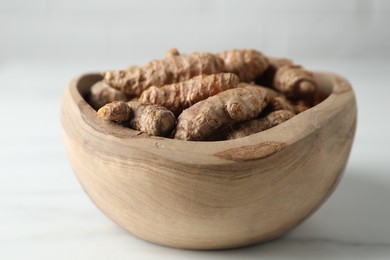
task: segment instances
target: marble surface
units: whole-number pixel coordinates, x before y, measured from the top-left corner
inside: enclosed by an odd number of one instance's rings
[[[101,70],[107,67],[118,67],[123,65],[123,61],[76,61],[69,62],[12,60],[0,62],[0,109],[1,113],[0,142],[0,259],[191,259],[390,259],[390,163],[389,148],[390,144],[389,103],[390,62],[364,61],[300,61],[310,69],[336,71],[350,80],[356,91],[359,109],[358,128],[354,145],[344,177],[333,195],[315,214],[293,231],[284,237],[269,243],[233,250],[201,252],[166,248],[143,241],[131,235],[112,222],[96,208],[83,191],[76,179],[67,160],[62,141],[59,118],[59,110],[62,93],[71,78],[84,72]]]

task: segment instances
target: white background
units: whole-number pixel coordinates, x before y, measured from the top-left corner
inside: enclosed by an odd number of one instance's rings
[[[380,0],[312,1],[306,0],[242,1],[132,1],[20,0],[8,1],[0,0],[0,239],[0,259],[200,259],[303,259],[390,259],[390,126],[389,121],[390,73],[390,1]],[[106,218],[89,200],[77,182],[68,163],[62,142],[59,118],[59,107],[62,94],[71,78],[83,73],[144,63],[151,59],[161,57],[172,46],[184,52],[201,51],[219,51],[231,48],[255,48],[269,55],[288,57],[310,69],[336,72],[347,78],[355,89],[359,111],[358,127],[352,153],[343,179],[333,195],[316,214],[284,238],[262,245],[236,250],[209,252],[198,252],[165,248],[139,240],[126,232]]]
[[[124,0],[100,1],[22,0],[7,1],[2,0],[0,6],[1,53],[0,58],[7,60],[12,59],[50,59],[55,60],[92,59],[117,59],[129,62],[160,57],[168,48],[177,47],[187,52],[196,51],[214,51],[238,47],[257,48],[271,55],[316,59],[390,59],[389,47],[390,3],[385,0],[338,0],[316,1],[306,0],[290,1],[286,0],[260,1],[238,0],[234,1],[210,0],[190,1],[171,0],[165,1],[128,1]]]

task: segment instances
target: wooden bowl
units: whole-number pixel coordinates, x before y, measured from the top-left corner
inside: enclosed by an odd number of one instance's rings
[[[316,82],[330,96],[321,103],[272,129],[240,139],[215,142],[198,142],[175,140],[158,137],[150,137],[137,131],[112,123],[100,120],[85,100],[91,86],[102,78],[96,74],[84,75],[72,81],[64,96],[61,111],[62,128],[69,159],[82,186],[97,206],[114,221],[133,234],[151,242],[172,247],[192,249],[218,249],[239,247],[270,240],[284,234],[299,224],[316,210],[334,190],[346,165],[356,128],[356,105],[353,91],[349,83],[337,75],[326,73],[315,73]]]

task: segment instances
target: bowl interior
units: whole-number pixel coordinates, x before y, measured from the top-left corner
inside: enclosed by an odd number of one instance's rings
[[[192,155],[196,154],[200,160],[196,163],[205,164],[213,164],[224,163],[228,160],[235,161],[241,161],[254,160],[269,156],[302,139],[316,131],[329,121],[333,117],[338,113],[340,113],[348,100],[347,95],[339,95],[347,92],[351,89],[350,85],[342,78],[334,74],[329,73],[315,72],[314,74],[316,82],[319,87],[327,96],[325,100],[313,107],[295,116],[291,119],[277,126],[262,132],[238,139],[222,141],[185,141],[161,137],[151,136],[115,123],[105,121],[98,118],[96,112],[87,102],[91,86],[98,81],[102,80],[102,76],[98,74],[87,74],[75,79],[71,85],[71,90],[73,98],[77,105],[84,120],[96,133],[104,136],[109,135],[121,139],[122,144],[131,146],[135,145],[139,142],[140,147],[147,148],[156,153],[156,155],[165,157],[167,152],[171,152],[173,156],[177,156],[182,163],[193,163],[192,156],[186,156],[190,150]],[[222,159],[220,161],[209,158],[216,156]],[[157,148],[164,147],[163,151]]]

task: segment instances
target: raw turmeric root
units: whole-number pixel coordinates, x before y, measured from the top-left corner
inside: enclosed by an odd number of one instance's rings
[[[267,57],[269,64],[268,68],[267,69],[261,76],[256,79],[256,84],[269,87],[273,87],[275,75],[278,69],[284,66],[291,66],[295,64],[291,61],[291,60],[283,58],[273,58]]]
[[[297,99],[304,98],[309,98],[313,96],[317,89],[317,87],[312,73],[306,70],[299,66],[293,65],[289,66],[283,66],[279,68],[276,72],[274,80],[274,88],[289,98]]]
[[[148,133],[148,134],[158,136],[167,136],[172,133],[175,125],[176,119],[172,112],[165,108],[156,105],[142,104],[137,101],[131,101],[127,102],[119,101],[114,101],[108,104],[107,104],[98,110],[98,116],[106,120],[114,121],[120,123],[126,123],[133,129]]]
[[[276,70],[281,67],[286,66],[290,66],[294,65],[293,61],[289,59],[283,58],[269,58],[270,66],[275,68],[275,70]]]
[[[234,125],[225,133],[225,139],[229,140],[234,139],[240,138],[261,132],[268,129],[278,125],[290,119],[295,115],[293,112],[285,110],[279,110],[270,113],[264,117],[259,119],[254,119],[240,124]]]
[[[279,124],[323,101],[329,93],[316,86],[314,74],[295,64],[291,60],[267,57],[260,52],[250,49],[239,50],[235,49],[215,54],[195,52],[189,55],[182,55],[177,49],[173,48],[168,51],[162,60],[154,60],[140,67],[134,66],[124,70],[108,71],[103,73],[104,80],[92,87],[89,102],[98,112],[99,117],[117,122],[125,126],[153,135],[168,137],[183,140],[197,140],[212,141],[239,138],[263,131]],[[252,85],[254,81],[257,85]]]
[[[127,103],[127,104],[133,112],[133,116],[129,122],[130,127],[134,129],[139,131],[148,133],[149,135],[162,136],[166,137],[170,135],[174,129],[176,121],[176,118],[173,113],[169,110],[163,107],[157,105],[143,104],[137,101],[131,101]]]
[[[267,59],[262,53],[255,50],[250,49],[238,50],[235,49],[216,54],[224,60],[225,66],[225,71],[233,73],[239,76],[241,82],[251,82],[261,75],[267,68],[269,64]]]
[[[99,81],[92,86],[90,92],[89,100],[89,104],[96,110],[97,110],[106,104],[107,104],[113,101],[127,101],[128,99],[126,95],[122,92],[118,90],[112,88],[102,81]]]
[[[143,103],[150,103],[159,105],[167,108],[173,112],[177,116],[185,109],[198,102],[225,90],[235,88],[239,82],[239,78],[235,74],[229,73],[219,73],[221,74],[205,75],[200,75],[186,81],[160,87],[153,86],[144,91],[141,95],[139,101]]]
[[[270,127],[271,128],[276,126],[290,119],[296,115],[290,111],[284,110],[279,110],[271,113],[266,116],[267,121]]]
[[[99,117],[100,117],[106,120],[109,120],[121,123],[130,119],[132,115],[133,114],[131,109],[126,102],[120,101],[114,101],[112,102],[107,104],[100,108],[97,113]]]
[[[265,110],[268,113],[279,110],[287,110],[295,114],[295,108],[293,104],[283,95],[270,88],[266,88],[268,92],[269,97],[269,101],[267,106]]]
[[[276,97],[271,100],[270,101],[270,106],[272,111],[284,110],[289,111],[295,114],[296,112],[294,106],[283,96],[280,96]]]
[[[298,114],[302,112],[303,112],[308,109],[312,106],[311,103],[306,100],[302,99],[300,100],[294,101],[293,105],[295,113]]]
[[[317,105],[326,99],[327,97],[326,93],[324,92],[319,88],[317,88],[317,90],[315,94],[313,96],[312,102],[312,106],[313,106]]]
[[[177,50],[171,50],[164,59],[152,61],[142,67],[131,67],[127,70],[109,71],[103,73],[104,81],[109,85],[114,88],[122,91],[126,94],[139,96],[143,91],[152,86],[160,87],[167,84],[171,84],[190,79],[192,77],[204,74],[208,75],[223,72],[224,68],[224,64],[223,60],[215,55],[208,53],[193,53],[190,55],[180,55]]]
[[[165,57],[180,56],[180,52],[175,48],[171,48],[173,49],[168,50]]]
[[[174,138],[184,140],[206,140],[209,136],[214,135],[223,127],[229,124],[245,121],[257,117],[267,104],[268,100],[267,91],[263,88],[246,84],[240,84],[238,88],[227,90],[197,103],[182,112],[178,119]]]

